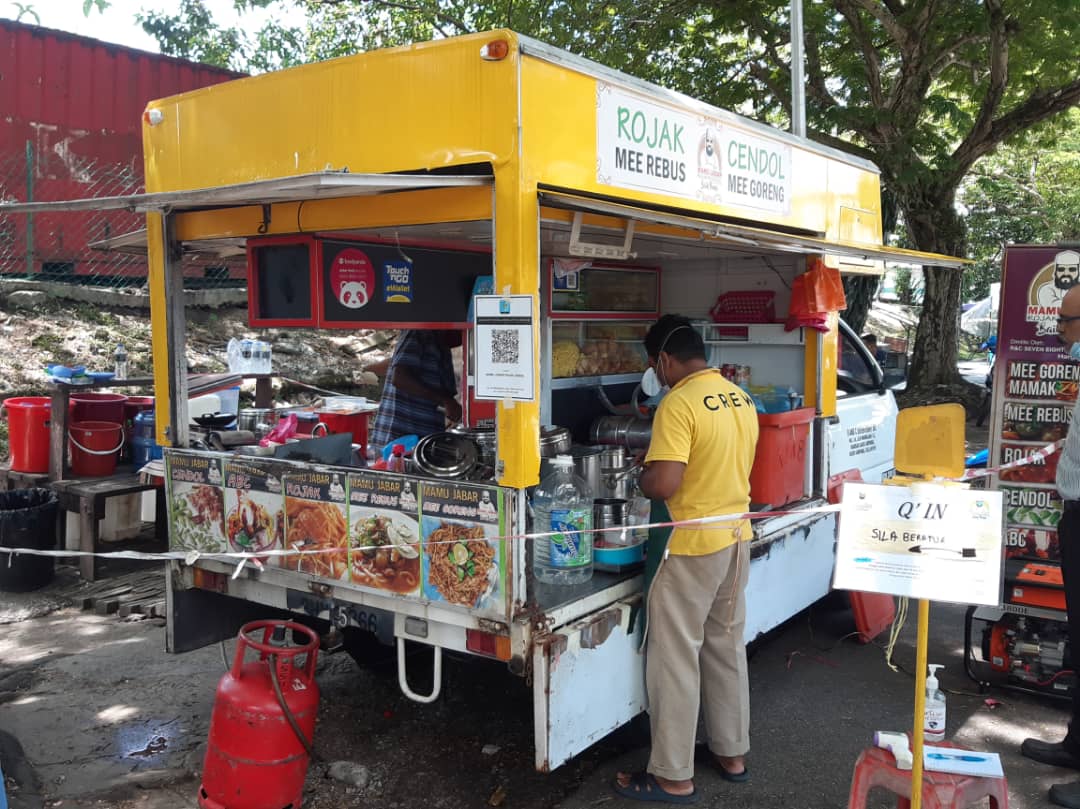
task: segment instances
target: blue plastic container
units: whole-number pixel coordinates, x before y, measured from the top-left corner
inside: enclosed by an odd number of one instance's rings
[[[154,411],[144,411],[136,414],[133,424],[133,433],[131,441],[132,447],[132,458],[135,465],[143,465],[153,460],[163,458],[162,447],[156,443]]]

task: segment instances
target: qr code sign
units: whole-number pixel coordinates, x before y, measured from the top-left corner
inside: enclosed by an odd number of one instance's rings
[[[519,332],[514,329],[493,329],[491,341],[492,353],[492,361],[496,363],[509,364],[517,363],[519,359]]]

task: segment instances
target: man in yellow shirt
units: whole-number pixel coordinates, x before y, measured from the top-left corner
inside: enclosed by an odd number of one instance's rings
[[[749,749],[749,690],[743,637],[751,526],[745,518],[675,528],[649,592],[646,678],[653,746],[646,772],[618,774],[615,790],[625,797],[646,801],[689,803],[698,800],[693,781],[695,739],[699,709],[703,701],[710,759],[721,776],[732,782],[750,778],[743,758]],[[749,506],[749,478],[758,439],[757,413],[752,398],[707,364],[703,340],[687,318],[667,314],[652,327],[644,340],[650,363],[661,385],[670,386],[654,417],[651,440],[639,486],[647,497],[665,500],[674,520],[747,513]]]

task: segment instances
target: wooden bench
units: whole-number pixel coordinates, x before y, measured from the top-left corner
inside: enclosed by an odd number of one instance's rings
[[[100,521],[105,517],[106,499],[153,490],[157,492],[157,518],[155,524],[155,538],[164,541],[165,527],[164,487],[145,480],[133,469],[121,467],[114,476],[54,481],[51,485],[57,495],[61,511],[79,514],[80,531],[79,550],[93,553],[98,551],[100,536]],[[80,573],[85,580],[92,581],[96,578],[97,560],[91,556],[81,556],[79,560]]]

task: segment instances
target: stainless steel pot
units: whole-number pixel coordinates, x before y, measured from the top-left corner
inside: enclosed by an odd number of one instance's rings
[[[601,449],[597,447],[584,445],[573,445],[569,453],[574,461],[574,468],[575,474],[582,478],[587,484],[594,497],[601,487],[602,483],[601,478],[600,455]]]
[[[633,415],[625,416],[606,415],[596,419],[592,424],[590,430],[590,439],[596,444],[621,446],[631,449],[644,449],[648,447],[651,437],[652,420],[640,419]]]
[[[606,472],[613,470],[619,470],[626,466],[628,461],[627,452],[625,448],[621,446],[604,446],[601,451],[601,468]]]
[[[276,421],[274,408],[243,408],[239,410],[237,421],[237,429],[257,433],[259,425],[265,425],[271,429]]]
[[[561,454],[568,454],[571,449],[572,442],[570,430],[564,427],[556,426],[541,427],[540,436],[540,457],[545,458],[551,458]]]
[[[574,461],[574,474],[583,479],[589,487],[591,496],[595,497],[601,485],[600,448],[586,445],[573,445],[568,452],[559,454],[570,455]],[[555,468],[551,462],[551,458],[542,457],[540,461],[540,480],[543,481]]]
[[[478,447],[481,463],[494,469],[496,458],[496,432],[494,428],[470,428],[462,426],[457,426],[450,429],[449,432],[472,440]]]
[[[433,477],[455,479],[466,479],[473,475],[479,464],[480,454],[477,444],[472,440],[464,436],[448,432],[430,434],[420,439],[413,451],[413,462],[418,472]]]
[[[594,528],[608,528],[618,526],[626,526],[628,522],[628,504],[626,499],[614,498],[596,498],[593,503],[593,522]],[[608,544],[625,545],[630,544],[631,538],[631,533],[625,529],[621,531],[606,531],[596,534],[596,538]]]
[[[634,496],[640,469],[637,465],[629,464],[620,468],[612,469],[602,469],[600,483],[596,497],[622,499],[627,500]]]

